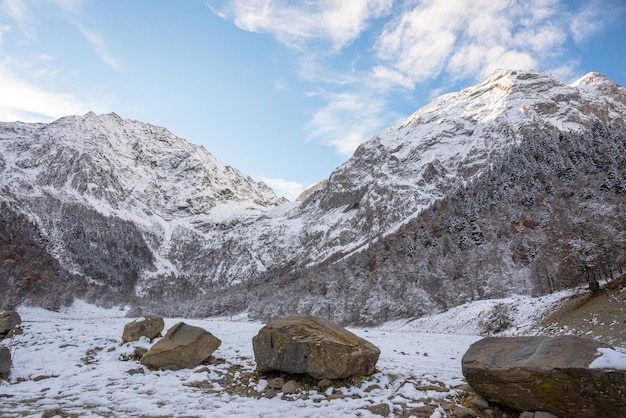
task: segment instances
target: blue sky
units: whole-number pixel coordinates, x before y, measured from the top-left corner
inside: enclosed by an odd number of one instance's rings
[[[496,68],[533,69],[551,73],[567,83],[591,71],[601,72],[626,87],[626,0],[300,0],[183,0],[0,0],[0,120],[47,122],[68,114],[117,112],[120,116],[166,127],[176,135],[204,147],[216,157],[257,180],[264,181],[280,194],[292,199],[305,188],[325,178],[367,138],[405,118],[433,98],[483,81]]]

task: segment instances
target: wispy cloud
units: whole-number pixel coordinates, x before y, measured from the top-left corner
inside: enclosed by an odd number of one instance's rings
[[[71,114],[83,114],[90,110],[97,111],[104,111],[109,97],[98,95],[100,103],[58,91],[52,87],[57,84],[54,80],[57,76],[54,66],[55,59],[46,53],[19,54],[14,48],[6,47],[3,34],[11,32],[14,42],[21,42],[25,44],[33,44],[38,42],[38,23],[42,18],[40,9],[36,9],[36,3],[19,0],[0,0],[0,11],[6,18],[0,29],[0,44],[3,54],[0,64],[0,120],[8,121],[19,120],[27,122],[46,122]],[[121,71],[121,63],[109,50],[103,37],[80,22],[82,0],[41,0],[60,11],[68,23],[75,26],[105,64],[117,71]]]
[[[325,92],[319,94],[323,95],[328,104],[317,111],[307,126],[309,140],[318,140],[333,148],[341,155],[348,156],[352,154],[359,144],[373,135],[383,126],[387,126],[398,121],[399,115],[385,111],[387,104],[385,100],[371,95],[366,91],[358,92],[331,93]]]
[[[84,23],[81,11],[82,0],[43,0],[54,6],[60,11],[67,21],[76,27],[82,35],[85,40],[89,43],[98,57],[108,66],[118,72],[122,70],[122,62],[110,49],[104,36],[95,29]],[[29,41],[36,40],[37,36],[36,32],[38,16],[38,10],[34,5],[23,0],[0,0],[0,10],[8,17],[24,36]]]
[[[105,64],[117,72],[121,72],[123,67],[122,65],[122,61],[113,54],[109,48],[105,39],[102,35],[92,30],[85,27],[77,21],[73,21],[73,22],[86,40],[90,43],[95,52]]]
[[[87,113],[93,107],[71,96],[52,92],[41,89],[19,78],[7,70],[0,66],[0,100],[0,121],[14,121],[35,122],[50,121],[66,115]]]
[[[293,201],[307,188],[300,183],[288,180],[276,178],[272,178],[262,177],[261,181],[265,183],[274,190],[277,195],[281,196]]]
[[[341,49],[358,37],[367,26],[368,21],[388,13],[392,5],[392,0],[309,0],[298,2],[293,2],[286,0],[234,0],[227,2],[207,0],[209,7],[224,18],[233,20],[237,26],[246,31],[269,33],[276,37],[279,41],[293,47],[302,47],[305,41],[316,39],[326,40],[330,42],[335,50]]]

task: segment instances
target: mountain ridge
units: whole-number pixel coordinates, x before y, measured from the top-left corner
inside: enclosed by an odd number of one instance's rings
[[[327,289],[329,284],[309,275],[319,266],[328,266],[340,260],[353,260],[399,232],[423,213],[483,175],[493,164],[540,131],[548,136],[590,132],[599,124],[609,129],[622,129],[626,124],[626,90],[597,73],[590,73],[568,86],[549,75],[528,71],[500,71],[478,85],[435,99],[403,121],[368,140],[318,188],[298,203],[278,199],[265,184],[257,183],[217,160],[202,148],[187,143],[160,127],[122,119],[116,114],[72,116],[47,124],[0,123],[0,155],[1,189],[19,202],[23,213],[39,227],[53,256],[69,271],[103,287],[116,286],[133,302],[150,305],[153,299],[196,300],[195,314],[246,308],[246,297],[235,292],[249,292],[256,301],[272,299],[262,289],[267,284],[309,281]],[[200,301],[207,294],[221,295],[223,302]],[[115,261],[115,253],[129,268],[128,278]],[[442,304],[425,299],[425,312]],[[615,163],[617,178],[624,172],[620,162]],[[304,306],[292,308],[303,312],[318,309]],[[305,300],[303,295],[291,295],[294,300]],[[342,322],[360,322],[344,316]],[[520,286],[527,292],[534,286]]]

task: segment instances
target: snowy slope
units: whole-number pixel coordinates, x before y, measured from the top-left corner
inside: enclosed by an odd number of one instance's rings
[[[303,203],[305,228],[313,232],[322,230],[320,259],[338,249],[351,250],[390,230],[485,169],[494,157],[502,154],[536,130],[551,129],[566,131],[582,131],[591,127],[595,120],[614,126],[626,126],[626,90],[597,73],[591,73],[570,85],[563,84],[550,75],[526,71],[496,71],[485,82],[458,92],[448,94],[434,100],[397,125],[382,132],[360,146],[349,160],[333,172],[325,185]]]
[[[459,307],[449,312],[412,321],[389,322],[376,327],[351,329],[355,333],[376,345],[381,351],[375,375],[352,384],[335,382],[331,388],[322,390],[312,385],[293,395],[279,393],[272,397],[266,392],[268,376],[256,374],[251,339],[264,324],[248,320],[245,316],[202,319],[165,318],[166,329],[181,321],[205,328],[223,341],[212,357],[222,360],[190,369],[171,371],[148,371],[136,361],[122,361],[123,356],[133,354],[134,346],[147,348],[152,344],[145,339],[134,343],[121,344],[123,325],[130,321],[121,309],[105,310],[78,300],[72,306],[57,313],[36,308],[19,307],[24,334],[2,341],[12,351],[13,365],[8,380],[0,380],[0,415],[7,417],[68,415],[86,417],[108,416],[263,417],[319,417],[378,416],[368,408],[382,404],[389,405],[390,416],[452,416],[455,406],[467,403],[466,394],[459,386],[464,383],[461,367],[461,358],[471,344],[484,336],[479,324],[500,302],[510,306],[512,326],[506,335],[533,335],[539,319],[573,293],[568,291],[541,298],[520,297],[503,300],[481,301]],[[613,368],[625,369],[625,347],[619,347],[601,360],[618,359],[608,364]]]

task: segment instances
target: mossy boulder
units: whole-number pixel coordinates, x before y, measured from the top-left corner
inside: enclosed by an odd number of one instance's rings
[[[211,356],[211,355],[221,344],[221,340],[202,328],[193,326],[180,322],[169,329],[165,336],[151,347],[142,357],[140,363],[151,369],[169,369],[174,370],[195,367]]]
[[[498,404],[517,411],[546,411],[560,417],[597,417],[601,416],[626,417],[626,371],[620,370],[590,368],[590,364],[601,355],[597,348],[610,348],[606,345],[595,341],[574,336],[563,336],[553,337],[534,336],[530,337],[487,337],[473,344],[464,355],[462,361],[462,371],[469,385],[479,394],[491,403]]]
[[[139,340],[142,337],[146,337],[151,340],[160,335],[164,328],[164,321],[162,317],[153,315],[147,315],[136,319],[125,325],[122,337],[123,342],[130,342]]]
[[[369,375],[373,373],[381,351],[372,344],[342,327],[326,319],[310,316],[291,316],[274,322],[263,327],[253,339],[253,348],[258,371],[262,372],[271,371],[278,371],[295,374],[308,374],[316,379],[336,379],[362,375]]]

